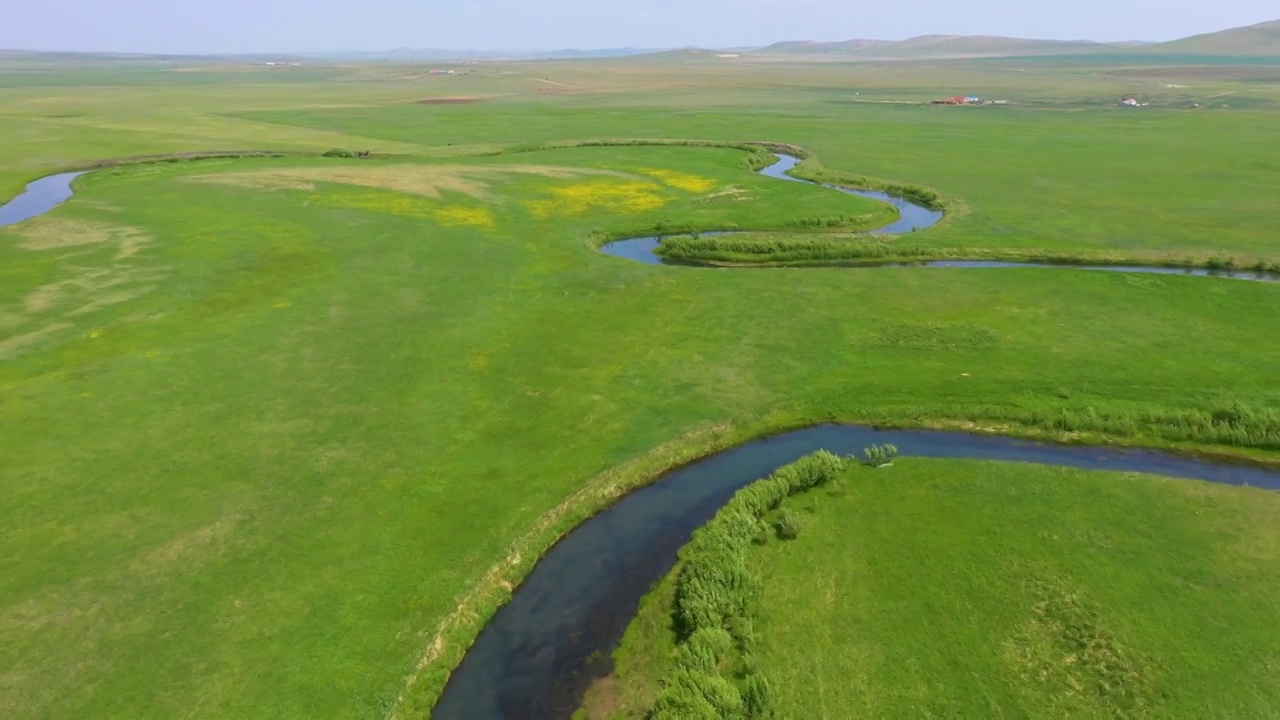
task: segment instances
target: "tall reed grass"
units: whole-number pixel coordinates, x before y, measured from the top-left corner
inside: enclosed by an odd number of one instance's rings
[[[787,497],[826,484],[846,469],[849,461],[823,450],[797,461],[739,491],[707,525],[695,532],[690,543],[681,550],[674,610],[679,636],[675,665],[666,677],[649,717],[659,720],[718,720],[722,718],[766,718],[771,716],[769,681],[757,670],[754,658],[755,633],[754,626],[763,580],[747,566],[747,551],[751,545],[768,532],[762,518],[780,506]],[[798,535],[799,520],[785,524]]]

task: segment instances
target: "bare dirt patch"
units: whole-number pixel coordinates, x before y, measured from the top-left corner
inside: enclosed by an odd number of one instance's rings
[[[619,692],[616,678],[611,674],[594,682],[588,690],[584,699],[583,708],[585,712],[585,717],[591,720],[612,717],[621,707]]]

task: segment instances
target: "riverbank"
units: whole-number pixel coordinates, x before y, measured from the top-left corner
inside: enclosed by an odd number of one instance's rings
[[[867,428],[828,425],[753,441],[686,465],[627,495],[569,533],[547,553],[480,634],[449,683],[434,713],[434,718],[501,717],[503,707],[519,708],[538,717],[566,717],[575,710],[588,683],[602,671],[591,667],[592,657],[610,654],[646,590],[669,569],[689,534],[712,516],[734,491],[784,464],[818,448],[851,455],[870,445],[892,443],[907,454],[937,457],[995,458],[1096,468],[1129,469],[1280,488],[1280,472],[1208,463],[1147,451],[1044,445],[998,437],[929,431],[878,431]]]
[[[828,486],[792,497],[766,519],[775,524],[780,512],[797,518],[798,536],[791,541],[764,534],[748,552],[748,566],[759,578],[752,666],[767,679],[774,710],[784,717],[874,715],[894,716],[927,707],[965,715],[999,713],[1038,717],[1124,713],[1196,718],[1230,704],[1232,715],[1263,715],[1280,697],[1280,687],[1267,669],[1272,598],[1280,581],[1280,556],[1256,548],[1274,547],[1280,494],[1149,477],[986,462],[952,462],[907,458],[885,469],[855,469]],[[671,668],[680,628],[672,621],[677,585],[673,571],[646,597],[617,654],[614,672],[591,689],[583,716],[591,720],[645,717]],[[1202,629],[1210,619],[1217,630],[1208,638]]]

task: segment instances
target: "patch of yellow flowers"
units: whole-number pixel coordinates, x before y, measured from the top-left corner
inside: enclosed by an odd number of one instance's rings
[[[441,207],[438,202],[412,196],[392,193],[338,193],[312,197],[313,204],[325,207],[363,210],[413,218],[432,219],[445,226],[471,226],[491,229],[494,225],[493,215],[487,207],[449,205]]]
[[[704,193],[714,188],[718,183],[714,180],[687,173],[671,170],[645,168],[642,172],[661,181],[670,186],[692,193]]]
[[[447,226],[471,226],[492,229],[494,225],[494,219],[488,208],[480,207],[451,206],[433,210],[433,217],[441,224]]]
[[[552,217],[583,214],[592,208],[603,208],[618,212],[641,212],[660,208],[668,201],[658,193],[659,187],[653,183],[637,181],[594,180],[550,189],[552,199],[528,201],[524,204],[537,219],[547,219]]]

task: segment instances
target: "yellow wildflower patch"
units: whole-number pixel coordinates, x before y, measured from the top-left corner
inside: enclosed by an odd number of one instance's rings
[[[437,204],[417,197],[392,193],[376,193],[334,193],[315,196],[310,200],[313,204],[323,207],[339,209],[355,209],[407,217],[427,219],[432,217]]]
[[[647,175],[655,178],[670,186],[692,193],[704,193],[714,188],[718,183],[714,180],[687,173],[672,170],[660,169],[645,169],[641,171]]]
[[[434,211],[434,218],[441,224],[447,226],[471,226],[491,229],[494,225],[494,220],[488,208],[480,207],[451,206],[438,209]]]
[[[593,208],[604,208],[618,212],[641,212],[661,208],[667,201],[656,191],[660,188],[653,183],[639,182],[591,181],[553,188],[549,191],[553,199],[529,201],[524,204],[535,217],[541,219],[582,214]]]
[[[310,202],[321,207],[344,209],[354,209],[420,219],[432,219],[446,226],[471,226],[489,228],[494,227],[494,220],[489,209],[482,206],[443,206],[438,202],[417,197],[392,193],[355,193],[346,192],[318,195],[313,197]]]

